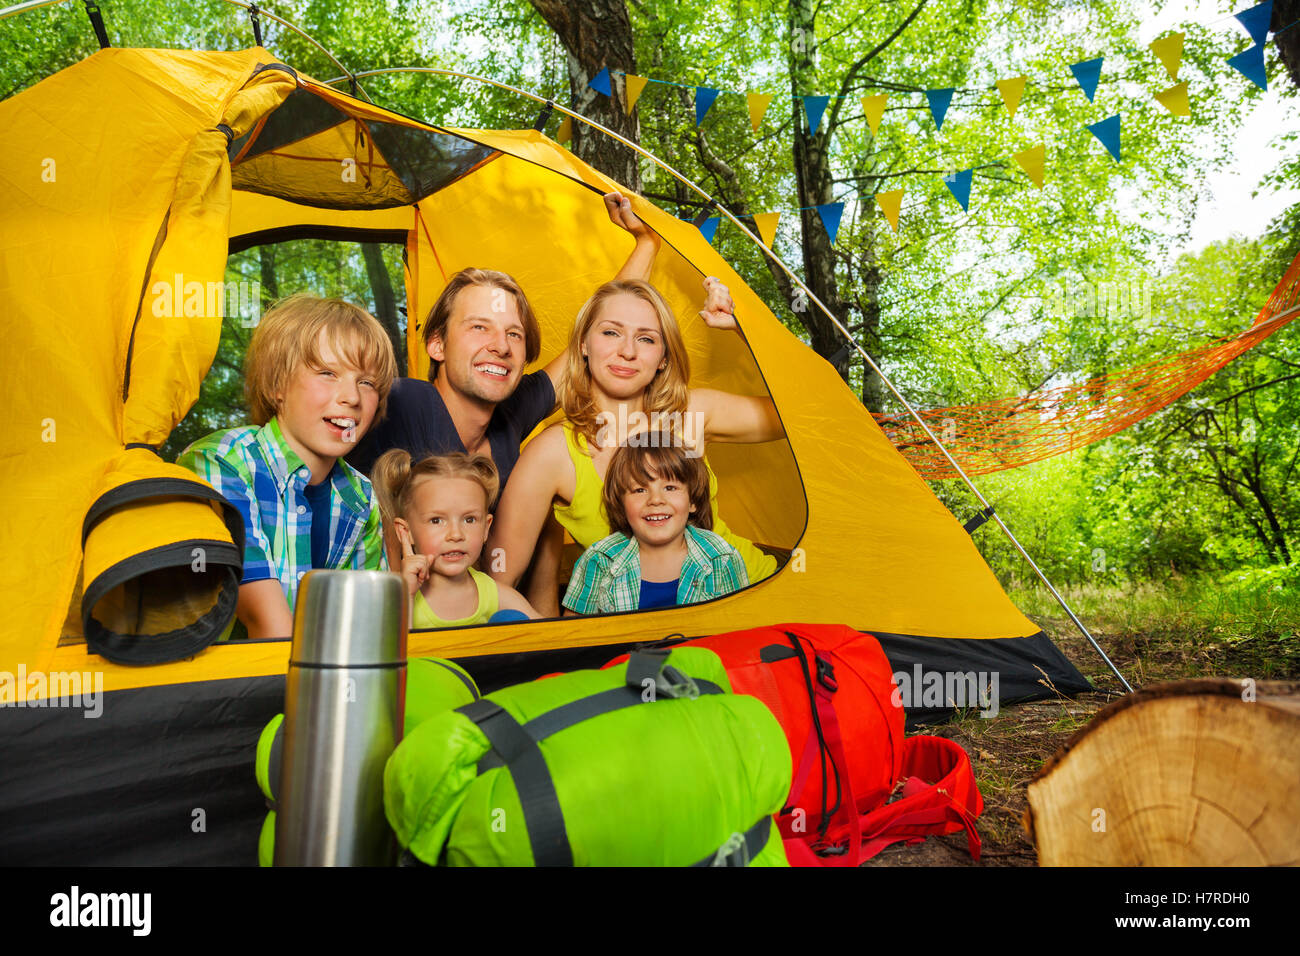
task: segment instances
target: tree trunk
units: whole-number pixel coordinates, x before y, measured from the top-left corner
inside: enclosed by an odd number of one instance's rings
[[[265,244],[257,246],[259,257],[261,293],[261,304],[264,309],[268,307],[280,298],[278,283],[275,267],[275,246]]]
[[[635,56],[630,22],[624,0],[530,0],[566,48],[572,109],[639,145],[639,122],[635,112],[629,116],[625,110],[626,88],[624,73],[636,74]],[[579,121],[573,123],[573,151],[580,159],[636,192],[641,190],[640,167],[637,154],[619,142]],[[605,68],[609,69],[613,96],[606,96],[589,87],[589,81]]]
[[[1294,744],[1300,729],[1300,699],[1287,683],[1209,679],[1155,685],[1110,704],[1057,752],[1028,784],[1025,826],[1035,845],[1041,866],[1146,866],[1199,867],[1293,865],[1300,859],[1300,803],[1293,784],[1300,775],[1300,750]],[[1143,911],[1159,918],[1164,911],[1148,907]]]
[[[376,243],[359,243],[372,290],[375,307],[374,314],[386,331],[393,346],[400,374],[404,374],[406,349],[403,335],[399,325],[395,294],[384,262],[381,246]]]
[[[811,207],[834,201],[829,152],[829,132],[819,133],[808,129],[799,95],[820,88],[816,67],[817,43],[815,28],[816,3],[812,0],[792,0],[788,9],[791,90],[796,98],[793,149],[798,201],[802,218],[802,252],[805,280],[812,293],[843,323],[847,307],[840,295],[835,273],[835,254],[818,212]],[[812,302],[800,311],[796,302],[796,314],[807,331],[812,348],[823,357],[831,358],[848,343],[829,318]],[[845,356],[836,369],[847,382],[849,361]]]
[[[1285,29],[1300,19],[1300,0],[1274,0],[1272,11],[1271,26],[1272,31],[1284,31],[1273,37],[1273,42],[1282,61],[1293,83],[1300,88],[1300,29]]]

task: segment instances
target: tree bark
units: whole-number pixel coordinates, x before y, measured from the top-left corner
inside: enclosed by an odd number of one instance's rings
[[[624,73],[637,74],[631,26],[624,0],[529,0],[558,37],[566,50],[572,109],[639,145],[639,121],[635,111],[629,116],[626,111],[626,87]],[[573,151],[580,159],[637,193],[641,190],[640,166],[636,153],[617,141],[579,121],[573,123]],[[610,70],[612,97],[589,88],[589,81],[605,68]]]
[[[1272,39],[1292,81],[1296,86],[1300,88],[1300,27],[1285,29],[1300,18],[1300,0],[1274,0],[1270,27],[1272,31],[1284,30]]]

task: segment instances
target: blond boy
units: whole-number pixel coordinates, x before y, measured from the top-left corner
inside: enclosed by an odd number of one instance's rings
[[[240,510],[245,525],[245,557],[236,613],[251,637],[286,637],[292,633],[292,609],[300,579],[312,568],[386,569],[379,509],[369,480],[341,459],[382,415],[397,368],[390,341],[380,323],[365,310],[340,300],[300,295],[279,302],[261,319],[246,354],[245,387],[253,425],[215,432],[185,449],[177,463],[196,472]]]

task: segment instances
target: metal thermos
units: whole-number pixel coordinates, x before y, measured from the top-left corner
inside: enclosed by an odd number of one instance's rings
[[[283,751],[273,860],[276,866],[339,866],[394,865],[398,849],[383,808],[383,770],[402,733],[406,671],[407,593],[400,575],[384,571],[312,571],[301,580],[296,606],[290,664],[287,677]]]

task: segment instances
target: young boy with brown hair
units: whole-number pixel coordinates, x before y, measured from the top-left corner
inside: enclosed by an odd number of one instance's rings
[[[381,324],[365,310],[341,300],[299,295],[278,302],[262,319],[254,333],[245,360],[245,387],[253,424],[212,433],[184,450],[177,463],[196,472],[240,510],[245,526],[245,559],[236,613],[251,637],[285,637],[292,633],[292,609],[300,579],[311,569],[386,569],[380,513],[370,481],[341,459],[381,415],[398,368],[390,342]]]
[[[679,435],[652,432],[638,434],[616,450],[610,461],[603,489],[603,506],[613,533],[589,546],[574,566],[563,604],[567,612],[585,615],[622,612],[692,604],[717,598],[741,589],[749,583],[744,561],[738,551],[714,531],[708,468],[699,456],[687,454]]]

